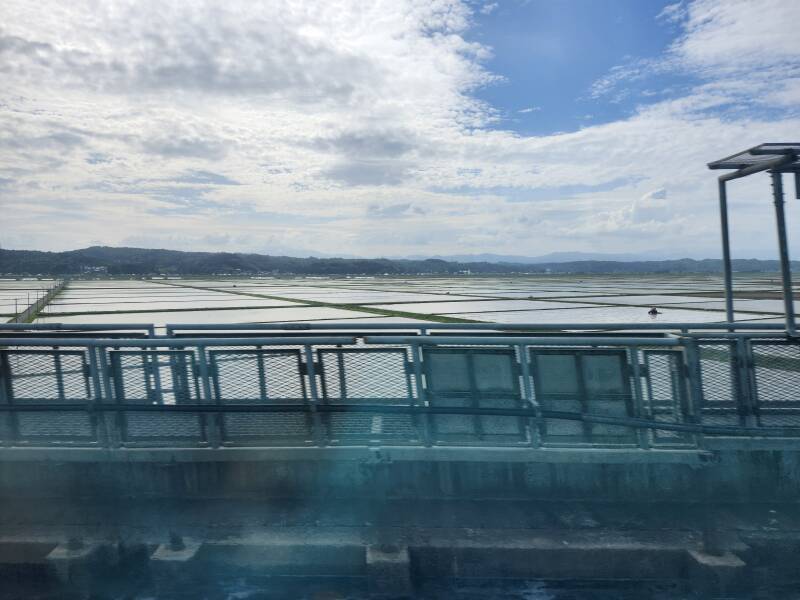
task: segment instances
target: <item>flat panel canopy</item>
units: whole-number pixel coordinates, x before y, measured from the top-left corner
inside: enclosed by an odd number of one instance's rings
[[[785,172],[800,171],[800,142],[796,143],[765,143],[708,164],[709,169],[742,169],[768,162],[787,155],[793,156],[794,160],[774,170]]]

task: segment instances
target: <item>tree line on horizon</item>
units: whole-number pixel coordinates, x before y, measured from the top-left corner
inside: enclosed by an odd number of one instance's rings
[[[401,275],[427,274],[432,275],[483,274],[621,274],[632,273],[699,274],[717,274],[722,272],[722,261],[718,259],[677,259],[653,261],[613,261],[591,260],[551,263],[524,264],[492,262],[456,262],[439,259],[336,258],[296,257],[220,252],[190,252],[173,250],[105,247],[97,246],[83,249],[59,252],[0,249],[0,274],[11,276],[106,274],[110,276],[193,275]],[[739,272],[778,272],[778,260],[733,259],[733,269]],[[800,262],[792,261],[792,269],[800,269]]]

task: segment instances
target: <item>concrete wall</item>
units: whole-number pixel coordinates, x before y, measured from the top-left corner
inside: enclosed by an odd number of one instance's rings
[[[335,460],[276,454],[275,459],[189,460],[167,460],[148,455],[125,461],[118,453],[113,460],[66,460],[59,460],[57,451],[43,461],[13,454],[14,450],[0,450],[0,497],[115,497],[138,496],[175,497],[246,497],[503,498],[582,499],[596,501],[723,501],[727,502],[796,501],[800,496],[800,450],[720,450],[702,460],[642,461],[641,452],[627,461],[619,457],[613,462],[585,462],[586,455],[570,456],[566,450],[553,460],[500,460],[480,461],[441,459],[376,460],[361,458]]]

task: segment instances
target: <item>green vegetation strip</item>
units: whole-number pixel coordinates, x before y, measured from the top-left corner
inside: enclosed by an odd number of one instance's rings
[[[197,286],[162,282],[158,284],[209,291],[214,291],[253,297],[277,300],[297,302],[309,307],[317,307],[336,308],[344,310],[353,311],[381,316],[408,318],[431,322],[444,323],[479,323],[483,321],[442,316],[375,308],[356,304],[342,304],[309,300],[305,300],[288,297],[260,294],[249,292],[226,290]]]

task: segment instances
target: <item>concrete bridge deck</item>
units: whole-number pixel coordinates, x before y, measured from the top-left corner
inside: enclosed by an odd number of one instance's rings
[[[58,552],[70,540],[79,540],[82,560],[73,560],[73,570],[83,563],[94,575],[76,582],[88,593],[104,585],[101,567],[150,573],[140,584],[165,594],[203,589],[203,572],[317,579],[349,577],[351,586],[369,591],[378,573],[388,585],[414,593],[430,582],[487,579],[598,581],[625,580],[647,583],[668,582],[714,597],[736,587],[743,598],[757,588],[764,594],[800,586],[794,560],[800,545],[800,507],[796,504],[718,504],[711,506],[669,502],[645,504],[523,500],[323,500],[311,502],[288,498],[269,500],[125,500],[116,502],[31,500],[7,503],[0,519],[0,571],[34,567],[57,576]],[[709,521],[714,523],[715,552],[708,553]],[[178,536],[183,547],[178,551],[169,548]],[[381,560],[391,555],[390,574]],[[8,557],[26,557],[14,564]]]

